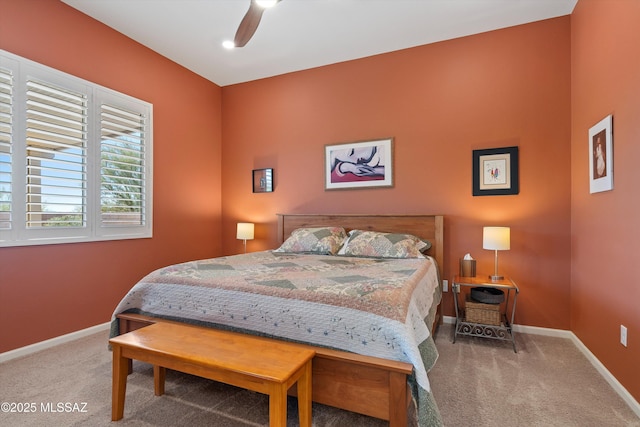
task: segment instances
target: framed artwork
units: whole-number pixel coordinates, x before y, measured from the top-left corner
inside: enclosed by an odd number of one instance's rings
[[[608,115],[589,130],[589,173],[590,193],[608,191],[613,189],[613,151],[612,128],[612,115]]]
[[[325,190],[366,188],[375,187],[393,187],[393,138],[331,145],[325,145]]]
[[[267,168],[265,169],[259,169],[253,170],[253,193],[258,193],[273,192],[273,168]]]
[[[473,196],[500,195],[513,195],[519,193],[519,169],[518,156],[519,150],[517,146],[511,147],[477,150],[473,150],[473,162],[472,166],[473,174]]]

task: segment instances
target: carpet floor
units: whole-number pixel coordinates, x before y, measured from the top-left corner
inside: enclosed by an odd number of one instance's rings
[[[167,372],[166,393],[163,397],[154,397],[152,367],[134,361],[134,371],[128,380],[124,419],[115,424],[110,421],[111,401],[111,354],[106,348],[107,332],[101,332],[64,345],[0,364],[0,401],[3,405],[0,420],[2,426],[201,426],[243,427],[268,425],[268,398],[263,395],[173,371]],[[640,421],[569,339],[522,334],[517,335],[518,354],[508,344],[474,338],[461,338],[454,345],[451,341],[452,326],[443,324],[435,338],[441,356],[429,376],[445,426],[626,426],[640,427]],[[387,422],[321,405],[313,404],[313,425],[320,427],[387,427]],[[290,398],[288,408],[288,425],[297,426],[297,403]],[[5,402],[14,403],[13,408],[22,412],[5,412]]]

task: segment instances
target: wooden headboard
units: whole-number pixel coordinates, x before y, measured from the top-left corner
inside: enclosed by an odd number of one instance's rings
[[[440,277],[443,277],[444,258],[443,241],[443,215],[383,215],[373,214],[369,215],[353,214],[278,214],[278,241],[281,245],[294,229],[305,227],[336,226],[344,227],[348,231],[355,229],[412,234],[423,239],[429,240],[432,244],[431,249],[426,253],[436,259],[439,269]]]

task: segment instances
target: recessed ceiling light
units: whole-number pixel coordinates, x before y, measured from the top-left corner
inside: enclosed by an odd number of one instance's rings
[[[229,40],[224,40],[222,44],[224,48],[229,49],[233,49],[235,48],[235,44],[233,41]]]

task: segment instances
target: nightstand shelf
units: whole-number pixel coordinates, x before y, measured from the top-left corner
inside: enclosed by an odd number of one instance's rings
[[[487,276],[465,277],[456,276],[453,281],[452,288],[454,295],[454,304],[456,316],[456,321],[453,339],[454,344],[458,335],[479,337],[506,341],[510,341],[513,346],[514,352],[517,352],[515,341],[514,333],[512,328],[515,314],[517,298],[519,292],[519,288],[513,280],[507,277],[499,281],[491,281]],[[499,289],[505,292],[505,301],[500,304],[499,315],[500,320],[499,325],[482,323],[468,321],[466,314],[466,310],[460,306],[460,287],[482,287]],[[510,318],[508,316],[511,297],[512,296]]]

